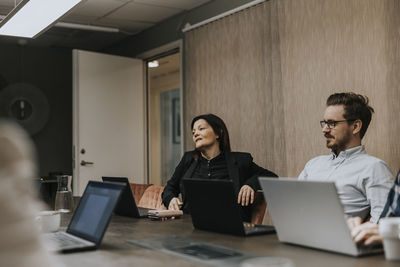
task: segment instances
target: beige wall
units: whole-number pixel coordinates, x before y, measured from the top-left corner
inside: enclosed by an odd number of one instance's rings
[[[375,111],[370,127],[364,139],[367,151],[372,155],[382,158],[396,171],[400,166],[400,143],[397,138],[397,133],[400,129],[399,112],[400,57],[399,46],[400,12],[399,1],[393,0],[272,0],[194,30],[185,35],[185,57],[186,75],[185,98],[186,126],[196,114],[211,112],[221,116],[226,122],[230,132],[233,149],[252,153],[257,163],[277,172],[280,176],[297,176],[308,160],[317,155],[329,153],[318,123],[323,114],[326,99],[332,92],[354,91],[368,96]],[[192,148],[191,138],[186,138],[186,148]]]

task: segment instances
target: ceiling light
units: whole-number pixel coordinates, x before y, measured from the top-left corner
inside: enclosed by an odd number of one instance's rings
[[[16,36],[21,37],[34,38],[38,36],[50,27],[54,23],[75,6],[83,0],[22,0],[0,23],[0,35]]]
[[[159,66],[159,62],[156,60],[148,62],[148,67],[150,68],[154,68]]]
[[[117,28],[100,26],[83,24],[71,23],[62,22],[58,22],[53,26],[67,28],[72,29],[76,29],[94,31],[99,31],[104,32],[117,33],[121,31]]]

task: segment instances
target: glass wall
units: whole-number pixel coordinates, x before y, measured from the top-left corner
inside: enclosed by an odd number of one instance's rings
[[[180,89],[181,82],[180,67],[180,52],[157,58],[147,62],[148,95],[148,151],[149,183],[157,185],[165,185],[166,181],[170,178],[181,157],[181,146],[182,142],[181,138]]]

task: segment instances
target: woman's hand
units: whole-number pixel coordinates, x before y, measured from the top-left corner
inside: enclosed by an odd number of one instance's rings
[[[248,206],[248,205],[253,203],[254,201],[255,192],[254,191],[251,187],[247,185],[243,185],[239,191],[237,203],[242,205],[243,206]]]
[[[175,198],[172,198],[169,204],[168,209],[169,210],[180,210],[180,206],[184,205],[183,204],[179,199],[180,198],[173,197]]]

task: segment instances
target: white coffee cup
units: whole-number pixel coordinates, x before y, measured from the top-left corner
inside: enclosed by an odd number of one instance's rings
[[[60,225],[60,213],[57,211],[42,211],[37,214],[36,218],[35,218],[41,231],[46,233],[49,232],[54,232],[58,230]]]
[[[400,260],[400,217],[391,217],[389,218],[382,218],[379,222],[379,233],[383,239],[383,243],[385,255],[386,260]]]

